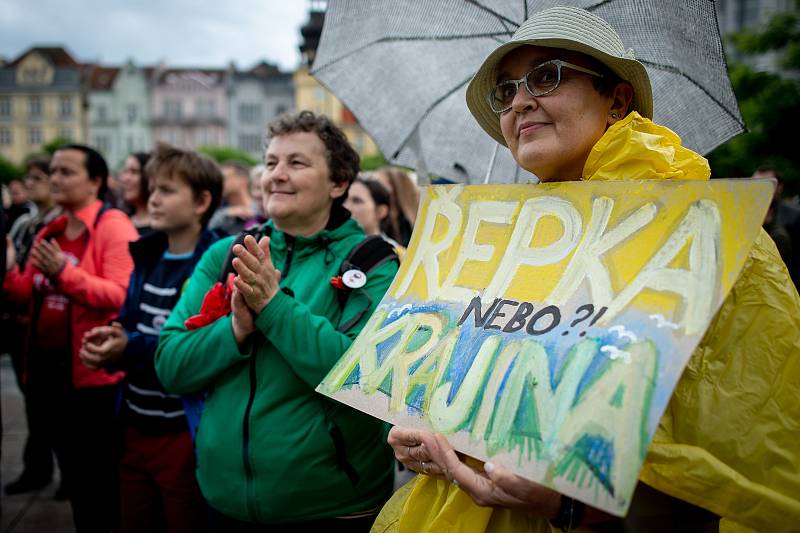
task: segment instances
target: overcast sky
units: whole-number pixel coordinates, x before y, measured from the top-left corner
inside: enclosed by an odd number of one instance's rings
[[[308,0],[72,0],[0,0],[0,55],[11,60],[33,45],[63,45],[79,62],[98,62],[102,64],[119,64],[132,57],[138,64],[151,65],[163,60],[173,66],[225,67],[232,59],[241,70],[263,59],[277,64],[285,70],[292,70],[299,65],[300,27],[308,20]]]

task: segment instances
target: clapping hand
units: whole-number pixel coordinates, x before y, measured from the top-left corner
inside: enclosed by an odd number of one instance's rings
[[[6,235],[6,271],[12,270],[16,261],[16,251],[10,236]]]
[[[253,313],[247,304],[238,288],[234,286],[232,292],[231,300],[232,326],[234,336],[238,345],[241,347],[249,335],[255,331],[255,326]]]
[[[109,326],[103,326],[95,327],[84,334],[81,348],[79,352],[79,356],[83,364],[87,367],[94,370],[101,368],[110,362],[118,360],[123,354],[128,341],[127,334],[119,322],[114,322]]]
[[[257,315],[261,312],[272,299],[280,288],[281,273],[274,266],[271,260],[269,245],[270,241],[269,237],[263,237],[258,243],[252,235],[246,235],[243,245],[236,244],[233,248],[234,257],[232,264],[238,275],[234,279],[234,286],[239,292],[249,308]]]
[[[66,258],[57,242],[53,240],[40,239],[33,244],[30,254],[30,258],[34,266],[47,276],[51,277],[59,273],[65,266]]]

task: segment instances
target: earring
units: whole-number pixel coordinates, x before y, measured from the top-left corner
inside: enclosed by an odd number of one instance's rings
[[[616,119],[615,120],[619,118],[619,114],[615,112],[612,112],[610,115],[612,119]]]

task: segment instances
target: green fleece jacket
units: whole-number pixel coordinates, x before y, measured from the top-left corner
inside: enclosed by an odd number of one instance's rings
[[[351,249],[365,237],[355,221],[349,218],[340,225],[308,238],[289,236],[273,228],[270,247],[273,263],[282,273],[281,288],[256,319],[257,333],[241,352],[232,333],[230,316],[225,316],[204,327],[187,332],[183,321],[199,311],[204,296],[217,280],[233,237],[216,242],[202,257],[188,285],[162,331],[155,360],[157,374],[166,389],[177,394],[208,390],[196,441],[198,483],[210,505],[228,517],[259,523],[278,523],[321,519],[356,513],[381,505],[392,493],[393,455],[385,440],[387,428],[381,421],[315,393],[315,388],[356,337],[389,286],[398,268],[394,261],[384,263],[369,274],[366,286],[350,294],[343,308],[330,281]],[[344,335],[335,328],[367,307],[369,311]]]

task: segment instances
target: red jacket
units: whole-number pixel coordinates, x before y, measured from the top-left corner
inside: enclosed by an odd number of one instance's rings
[[[81,363],[78,355],[83,335],[93,327],[106,324],[117,315],[125,299],[127,287],[133,267],[133,261],[128,250],[128,242],[138,239],[138,233],[129,218],[122,212],[116,209],[107,210],[96,220],[103,203],[98,200],[74,214],[86,226],[88,233],[87,245],[78,265],[73,265],[68,262],[55,279],[56,285],[71,303],[70,317],[72,357],[72,381],[75,388],[109,385],[119,382],[125,375],[120,372],[110,374],[103,370],[90,370]],[[33,306],[33,277],[39,272],[29,260],[23,273],[16,267],[7,273],[3,288],[9,299]],[[37,234],[35,241],[57,235],[66,230],[67,215],[62,215],[51,222]],[[30,335],[36,334],[35,327],[30,329]]]

